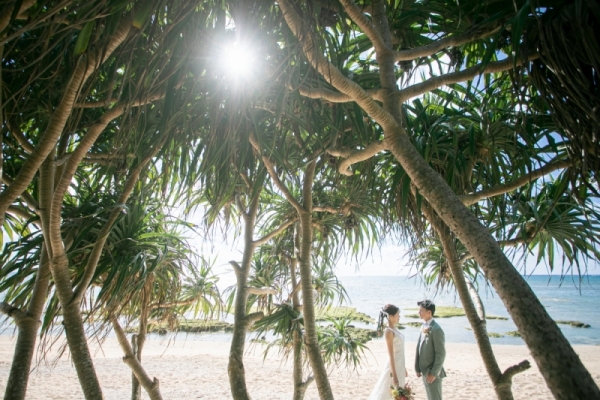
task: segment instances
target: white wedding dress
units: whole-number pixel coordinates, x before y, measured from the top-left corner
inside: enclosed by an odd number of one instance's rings
[[[403,334],[399,332],[396,328],[391,328],[387,327],[384,332],[390,330],[394,333],[393,344],[394,358],[397,376],[400,386],[405,386],[405,340]],[[386,351],[386,361],[383,371],[372,392],[368,398],[368,400],[391,400],[391,389],[392,381],[390,364],[389,360],[389,356]]]

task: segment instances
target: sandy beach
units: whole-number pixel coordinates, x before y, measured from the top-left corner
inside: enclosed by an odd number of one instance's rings
[[[165,399],[230,399],[227,371],[229,343],[191,339],[179,334],[174,340],[150,339],[145,347],[143,363],[149,375],[159,379],[162,394]],[[445,367],[448,375],[444,382],[444,396],[451,399],[494,399],[494,394],[475,345],[448,343]],[[281,399],[291,399],[291,363],[280,362],[277,353],[272,353],[263,361],[263,346],[253,345],[245,356],[246,377],[250,394],[254,400]],[[27,399],[83,399],[74,367],[66,355],[54,362],[56,347],[53,351],[54,357],[36,367],[31,376]],[[370,341],[364,364],[356,371],[334,369],[330,374],[330,381],[336,398],[366,399],[379,376],[380,366],[385,361],[385,346],[383,341]],[[108,338],[100,348],[97,343],[91,344],[94,354],[94,362],[106,399],[126,399],[130,397],[130,370],[121,360],[122,354],[115,339]],[[548,399],[552,398],[535,364],[530,370],[518,375],[514,380],[513,390],[516,399]],[[494,350],[502,369],[526,359],[533,361],[525,346],[497,345]],[[0,393],[4,393],[13,353],[14,338],[0,335]],[[600,346],[573,346],[596,381],[600,383]],[[411,367],[416,344],[408,342],[406,348],[407,364],[409,368],[409,377],[417,391],[416,399],[425,400],[425,394]],[[307,392],[306,399],[319,399],[314,383]]]

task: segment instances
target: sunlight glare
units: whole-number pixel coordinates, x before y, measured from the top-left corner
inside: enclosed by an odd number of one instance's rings
[[[228,75],[235,78],[248,78],[252,73],[255,65],[255,58],[249,48],[237,42],[229,45],[223,49],[222,58],[222,65]]]

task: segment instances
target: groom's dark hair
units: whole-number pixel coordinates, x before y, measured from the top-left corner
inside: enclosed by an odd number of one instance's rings
[[[434,303],[430,300],[425,300],[417,302],[417,305],[422,307],[427,310],[431,311],[432,315],[433,316],[434,316],[436,307]]]

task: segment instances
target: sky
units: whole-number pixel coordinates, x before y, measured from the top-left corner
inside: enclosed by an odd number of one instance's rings
[[[355,259],[340,259],[336,267],[336,273],[338,277],[349,276],[413,276],[416,271],[406,255],[407,251],[405,247],[388,243],[379,248],[375,248],[368,257],[363,257],[358,264]],[[232,235],[226,235],[229,237],[213,242],[204,242],[199,238],[191,241],[192,245],[202,254],[215,261],[213,271],[220,276],[220,286],[227,286],[235,283],[235,276],[229,262],[232,260],[241,262],[243,251],[243,244],[241,239],[234,240]],[[543,264],[535,266],[536,254],[529,254],[523,261],[523,253],[517,253],[512,259],[515,266],[522,273],[526,275],[549,275],[548,268]],[[600,275],[600,266],[596,263],[588,265],[588,275]],[[557,266],[560,266],[560,255],[555,260]],[[560,268],[552,275],[561,275]]]

